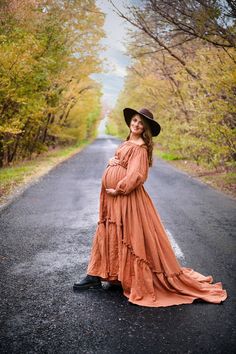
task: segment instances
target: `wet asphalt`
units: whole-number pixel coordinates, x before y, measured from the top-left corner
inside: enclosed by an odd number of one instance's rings
[[[1,328],[0,353],[28,354],[33,353],[156,353],[221,353],[228,354],[236,351],[235,334],[236,283],[235,266],[235,231],[236,201],[189,176],[159,159],[154,158],[154,165],[149,171],[149,177],[144,186],[151,197],[167,230],[172,236],[181,263],[205,275],[212,275],[215,282],[221,281],[228,294],[227,300],[220,304],[201,302],[176,306],[156,308],[142,307],[130,304],[117,287],[109,290],[93,289],[78,293],[73,292],[72,287],[73,283],[85,275],[93,237],[98,217],[99,197],[102,173],[120,141],[110,136],[101,136],[79,153],[59,165],[29,188],[19,197],[0,212],[0,244],[1,290],[0,294]]]

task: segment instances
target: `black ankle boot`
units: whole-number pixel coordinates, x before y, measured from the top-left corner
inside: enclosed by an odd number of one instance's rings
[[[75,283],[74,282],[73,289],[74,290],[84,290],[88,289],[92,287],[101,287],[101,282],[100,277],[96,276],[88,275],[87,276],[80,281],[81,282]]]

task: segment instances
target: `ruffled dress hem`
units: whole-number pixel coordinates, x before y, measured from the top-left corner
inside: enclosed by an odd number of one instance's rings
[[[116,150],[116,156],[120,161],[119,165],[108,166],[103,176],[100,197],[99,219],[93,242],[92,250],[86,274],[98,276],[104,280],[111,281],[117,280],[121,282],[123,293],[131,303],[142,306],[153,307],[161,307],[191,303],[196,299],[218,304],[227,298],[227,293],[222,288],[222,282],[212,284],[213,280],[212,276],[205,276],[188,267],[181,267],[176,257],[158,212],[143,185],[148,175],[148,155],[146,147],[127,142],[125,142]],[[113,196],[106,193],[106,187],[115,189],[121,193]]]
[[[165,307],[184,304],[191,304],[195,300],[200,300],[216,304],[222,303],[227,297],[227,291],[223,290],[221,281],[214,284],[212,275],[205,276],[188,267],[180,267],[178,272],[170,273],[153,269],[150,263],[147,259],[142,258],[135,254],[131,244],[122,241],[120,253],[126,254],[126,259],[132,259],[132,269],[136,269],[136,274],[131,274],[131,282],[126,283],[124,279],[124,272],[122,275],[122,267],[116,272],[111,272],[103,267],[94,271],[90,263],[87,274],[101,277],[101,281],[119,281],[123,289],[123,295],[127,298],[130,303],[141,306],[148,307]],[[123,228],[123,224],[111,220],[108,218],[99,221],[96,234],[104,240],[106,239],[105,229],[110,231],[110,235],[115,231],[111,229],[112,224],[116,229],[120,229],[119,235]],[[147,273],[149,279],[146,284],[138,274],[146,275]],[[101,228],[102,224],[106,228]]]

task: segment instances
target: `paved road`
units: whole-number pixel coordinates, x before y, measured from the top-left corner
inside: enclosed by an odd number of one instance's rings
[[[229,298],[222,304],[199,303],[161,308],[148,308],[131,305],[118,289],[112,291],[92,290],[73,294],[72,287],[74,281],[84,276],[98,216],[99,196],[102,172],[120,142],[114,138],[99,138],[78,154],[58,166],[45,176],[36,184],[27,189],[24,194],[0,213],[1,241],[1,337],[0,352],[21,354],[40,353],[155,353],[225,353],[233,353],[235,348],[235,251],[235,219],[236,203],[233,199],[222,194],[170,166],[159,159],[155,159],[155,166],[149,170],[149,178],[145,185],[159,212],[169,234],[177,255],[183,266],[188,266],[206,275],[213,275],[214,282],[221,281],[228,292]]]

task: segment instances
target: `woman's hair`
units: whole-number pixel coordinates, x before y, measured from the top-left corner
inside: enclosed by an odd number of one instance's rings
[[[148,123],[146,119],[145,119],[140,115],[139,115],[142,121],[144,128],[144,130],[142,134],[141,133],[142,138],[144,141],[146,145],[148,150],[148,154],[149,166],[151,167],[153,163],[153,157],[152,159],[153,151],[153,146],[154,144],[152,139],[152,135],[149,124]],[[131,139],[130,138],[130,131],[129,134],[126,139],[127,140]]]

